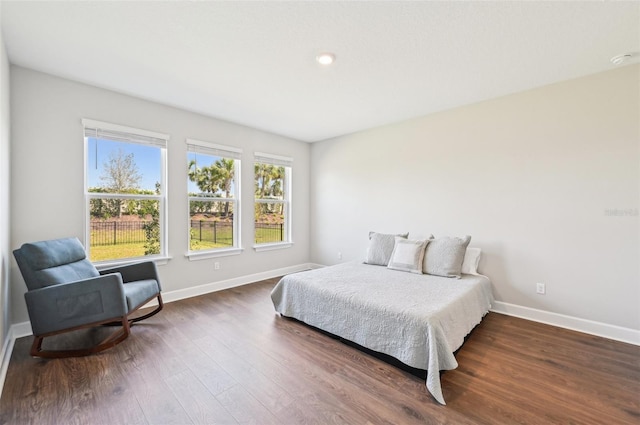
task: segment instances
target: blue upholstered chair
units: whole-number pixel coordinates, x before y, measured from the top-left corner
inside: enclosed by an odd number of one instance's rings
[[[13,252],[28,289],[25,298],[34,336],[30,354],[34,356],[53,358],[83,356],[102,351],[118,344],[129,336],[131,324],[154,315],[163,308],[160,283],[155,265],[151,260],[100,271],[86,258],[85,249],[76,237],[24,244]],[[66,350],[42,350],[42,338],[69,331],[106,324],[121,327],[99,344],[89,348]],[[139,308],[156,297],[159,306],[149,313],[138,317],[132,317]]]

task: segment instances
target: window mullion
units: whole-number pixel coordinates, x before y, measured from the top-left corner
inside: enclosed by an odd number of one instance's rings
[[[162,200],[164,197],[160,195],[131,194],[113,193],[88,192],[87,197],[91,199],[129,199],[136,200],[134,199],[149,200]]]

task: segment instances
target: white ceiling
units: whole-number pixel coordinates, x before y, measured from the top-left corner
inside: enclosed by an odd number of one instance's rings
[[[614,68],[609,59],[616,54],[640,50],[640,2],[208,2],[25,2],[1,1],[2,27],[10,63],[310,142],[337,136]],[[330,67],[322,67],[313,60],[320,51],[334,52],[338,60]]]

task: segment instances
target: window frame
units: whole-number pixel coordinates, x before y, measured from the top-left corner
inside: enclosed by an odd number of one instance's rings
[[[193,139],[186,139],[187,149],[187,159],[190,152],[195,152],[200,154],[234,160],[234,190],[231,198],[221,197],[191,197],[187,188],[187,216],[188,220],[187,227],[187,251],[185,255],[190,261],[226,256],[237,255],[243,252],[242,244],[241,213],[241,182],[242,160],[242,149],[235,147],[217,144],[210,142]],[[233,246],[198,250],[191,250],[191,213],[191,201],[229,202],[233,204]],[[187,186],[189,181],[187,174]]]
[[[138,256],[104,260],[93,262],[98,269],[144,260],[153,261],[157,264],[165,264],[170,258],[168,254],[168,232],[167,228],[168,218],[168,189],[168,176],[167,152],[170,135],[162,133],[100,121],[89,119],[82,119],[84,156],[83,160],[85,205],[85,222],[84,226],[85,240],[85,251],[89,259],[91,254],[91,199],[118,199],[151,200],[158,201],[160,252],[156,254]],[[92,137],[100,139],[107,140],[149,146],[154,146],[160,149],[160,194],[147,195],[140,194],[89,192],[87,165],[88,167],[88,139]]]
[[[253,171],[258,163],[284,167],[285,173],[283,185],[283,200],[269,199],[260,199],[255,197],[255,186],[256,184],[255,173],[253,178],[254,204],[254,212],[256,204],[283,204],[284,224],[286,240],[276,242],[256,243],[256,235],[255,218],[253,221],[254,225],[253,234],[253,247],[256,252],[267,251],[288,248],[293,246],[292,223],[292,188],[293,158],[284,156],[261,152],[254,152]]]

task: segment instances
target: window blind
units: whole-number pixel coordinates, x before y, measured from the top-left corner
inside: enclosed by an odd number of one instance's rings
[[[242,149],[208,142],[191,139],[186,139],[187,147],[188,151],[197,153],[238,160],[241,160],[242,154]]]
[[[278,166],[293,167],[293,158],[284,156],[270,154],[268,153],[254,152],[254,158],[255,162],[264,163]]]
[[[84,136],[122,142],[156,146],[157,147],[166,148],[169,139],[169,135],[161,133],[114,124],[87,119],[83,119],[82,122],[84,129]]]

